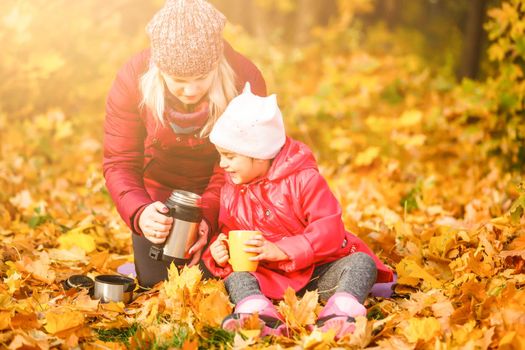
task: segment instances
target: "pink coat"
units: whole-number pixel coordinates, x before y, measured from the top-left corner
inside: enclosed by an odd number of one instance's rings
[[[150,49],[133,56],[119,71],[108,96],[106,107],[106,117],[104,127],[104,155],[103,168],[107,187],[120,215],[135,233],[140,233],[136,220],[145,206],[155,201],[165,201],[173,189],[183,189],[203,195],[204,215],[208,222],[213,223],[217,221],[220,188],[224,182],[223,172],[217,165],[218,155],[214,146],[210,143],[208,138],[202,139],[192,135],[176,134],[167,122],[164,126],[157,122],[150,110],[146,108],[140,109],[139,105],[142,97],[139,88],[139,79],[149,66]],[[225,43],[225,55],[237,77],[236,86],[240,93],[246,81],[251,82],[252,90],[259,95],[266,95],[265,82],[260,72],[253,63],[231,48],[229,44]]]
[[[260,263],[257,271],[253,273],[258,280],[263,294],[271,298],[280,299],[288,286],[298,291],[309,282],[315,267],[338,259],[356,252],[365,252],[375,260],[378,270],[377,282],[388,282],[392,280],[393,274],[366,245],[362,240],[345,230],[341,215],[341,207],[318,170],[313,154],[307,146],[297,141],[287,138],[285,145],[274,160],[268,173],[263,178],[259,178],[248,184],[234,185],[228,177],[221,190],[219,225],[220,231],[226,234],[231,230],[260,230],[266,239],[275,243],[290,257],[289,261],[266,263]],[[232,271],[230,264],[222,268],[215,263],[208,248],[204,253],[203,260],[213,275],[223,278],[227,277]]]

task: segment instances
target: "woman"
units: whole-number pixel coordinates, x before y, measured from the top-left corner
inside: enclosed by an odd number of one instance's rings
[[[149,252],[151,245],[165,242],[173,219],[162,214],[168,211],[163,203],[174,188],[203,194],[203,219],[199,227],[199,239],[190,250],[191,257],[190,266],[198,263],[209,233],[217,219],[219,191],[224,180],[222,170],[217,166],[218,154],[208,138],[209,132],[230,101],[237,95],[246,82],[250,82],[256,94],[266,95],[265,82],[256,66],[234,50],[221,36],[226,21],[224,15],[204,0],[168,0],[147,26],[151,47],[131,58],[119,71],[108,96],[106,110],[104,148],[104,174],[109,191],[122,218],[131,229],[136,271],[140,285],[147,288],[167,277],[167,263],[149,258]]]

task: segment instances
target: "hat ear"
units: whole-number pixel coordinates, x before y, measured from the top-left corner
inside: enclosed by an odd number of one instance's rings
[[[252,94],[250,82],[246,82],[243,90],[243,93],[248,93]]]

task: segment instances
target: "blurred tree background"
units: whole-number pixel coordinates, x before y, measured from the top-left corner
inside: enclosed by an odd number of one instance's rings
[[[455,91],[450,98],[466,92],[467,99],[478,98],[484,100],[485,107],[471,106],[477,110],[460,111],[464,118],[457,118],[471,126],[477,121],[488,144],[480,145],[487,153],[505,156],[504,164],[518,169],[524,161],[522,120],[515,115],[523,115],[522,69],[523,65],[523,5],[518,1],[503,2],[502,15],[487,16],[488,10],[502,5],[501,1],[489,0],[457,1],[429,0],[363,0],[353,1],[331,0],[213,0],[214,4],[226,14],[232,24],[226,30],[227,36],[234,46],[257,62],[268,80],[270,92],[278,92],[289,108],[290,125],[318,131],[312,122],[302,123],[304,115],[314,116],[316,120],[328,119],[335,127],[360,129],[368,118],[412,107],[414,103],[423,103],[423,94]],[[3,120],[31,118],[50,110],[61,110],[72,122],[100,124],[103,117],[104,98],[118,67],[131,55],[148,44],[143,27],[162,4],[161,0],[142,1],[116,0],[107,3],[100,1],[36,0],[30,1],[6,0],[1,3],[0,38],[4,44],[0,70],[3,80],[0,86],[0,110],[4,115]],[[434,108],[433,113],[424,115],[424,123],[438,123],[445,113]],[[364,92],[368,95],[368,108],[352,105]],[[491,93],[501,101],[487,101],[485,95]],[[317,135],[308,135],[317,143],[324,137]],[[485,23],[492,36],[491,41],[483,27]],[[487,120],[482,113],[496,113]]]

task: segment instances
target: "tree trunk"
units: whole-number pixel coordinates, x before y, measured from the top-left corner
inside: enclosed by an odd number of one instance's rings
[[[296,10],[294,14],[295,18],[294,34],[293,39],[296,44],[301,44],[306,42],[310,36],[310,32],[317,19],[319,4],[323,3],[322,1],[312,0],[298,0],[296,4]]]
[[[482,41],[483,43],[483,25],[485,14],[486,0],[470,0],[467,18],[466,29],[463,43],[463,47],[458,75],[458,80],[467,77],[473,79],[475,79],[478,73],[480,60]]]

